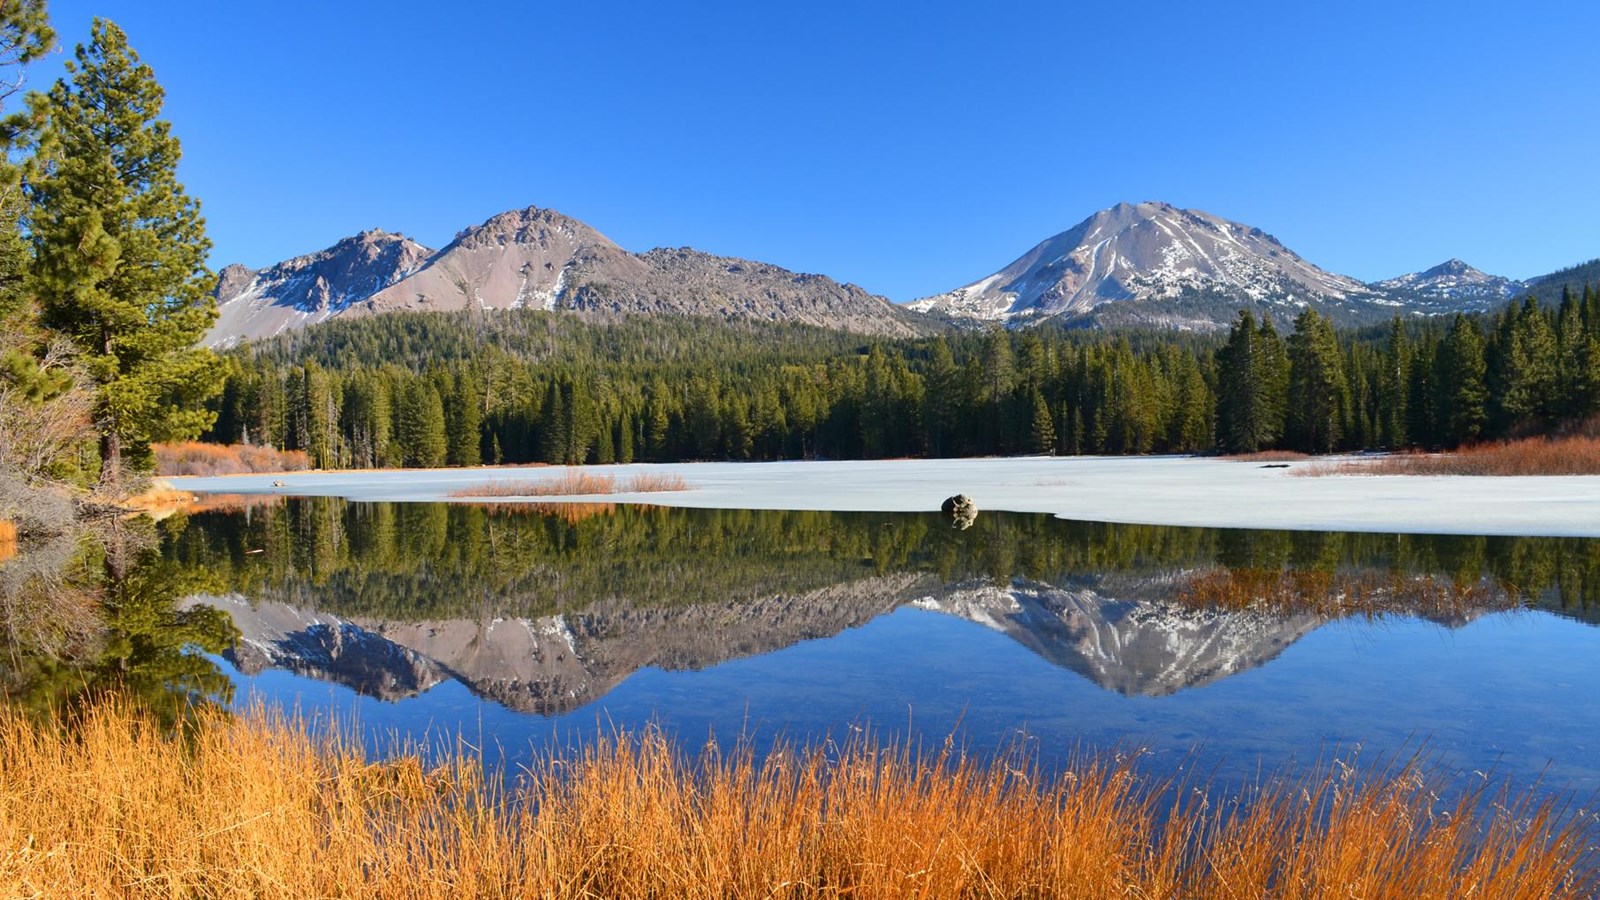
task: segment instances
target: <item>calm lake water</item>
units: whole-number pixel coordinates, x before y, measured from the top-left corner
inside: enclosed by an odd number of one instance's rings
[[[487,507],[308,498],[199,512],[166,526],[160,556],[199,591],[182,604],[209,603],[229,612],[244,638],[214,662],[236,685],[233,703],[256,699],[309,713],[354,714],[376,746],[393,736],[434,741],[457,733],[512,766],[551,746],[617,727],[657,723],[686,741],[842,738],[861,727],[936,744],[952,734],[980,753],[1023,735],[1049,764],[1081,749],[1147,749],[1157,771],[1195,764],[1230,778],[1293,767],[1359,749],[1364,759],[1417,751],[1462,778],[1479,771],[1587,794],[1600,788],[1600,540],[1249,531],[1082,523],[1035,515],[983,513],[971,529],[957,531],[938,515],[699,510],[600,506]]]

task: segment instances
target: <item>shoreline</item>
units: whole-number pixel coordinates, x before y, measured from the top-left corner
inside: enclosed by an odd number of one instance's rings
[[[1203,527],[1547,537],[1600,537],[1600,476],[1442,476],[1294,475],[1295,469],[1340,459],[1322,458],[1268,468],[1259,463],[1202,457],[1027,457],[845,461],[713,462],[592,466],[506,466],[467,468],[316,471],[224,476],[174,476],[163,479],[175,488],[196,493],[342,497],[352,501],[546,503],[570,501],[650,504],[671,507],[886,512],[936,512],[944,499],[959,492],[973,498],[979,510],[1051,514],[1061,518],[1119,523]],[[558,478],[571,467],[596,475],[668,475],[682,477],[692,488],[686,491],[575,496],[450,496],[453,492],[494,482],[538,481]]]

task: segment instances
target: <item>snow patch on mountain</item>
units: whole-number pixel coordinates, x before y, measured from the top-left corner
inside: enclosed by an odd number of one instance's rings
[[[914,310],[981,320],[1011,322],[1036,318],[1084,314],[1102,305],[1122,301],[1171,301],[1187,295],[1219,291],[1249,300],[1297,303],[1364,298],[1373,292],[1356,280],[1330,273],[1310,264],[1264,231],[1206,213],[1157,202],[1119,205],[1097,213],[1070,229],[1045,240],[999,271],[958,289],[908,304]]]

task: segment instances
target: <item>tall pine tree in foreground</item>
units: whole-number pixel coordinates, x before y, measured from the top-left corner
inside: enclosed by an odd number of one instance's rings
[[[159,119],[164,95],[152,72],[128,46],[124,33],[114,23],[96,18],[88,46],[79,45],[66,76],[35,102],[46,119],[35,167],[27,185],[34,205],[32,235],[36,258],[33,283],[45,324],[73,339],[96,390],[96,422],[100,435],[101,487],[119,490],[123,458],[144,461],[150,441],[190,439],[208,427],[216,415],[204,405],[220,388],[221,371],[213,354],[195,345],[216,316],[205,259],[210,247],[196,200],[187,196],[175,177],[180,150],[168,123]]]

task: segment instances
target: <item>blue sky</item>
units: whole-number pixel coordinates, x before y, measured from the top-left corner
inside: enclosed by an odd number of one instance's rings
[[[1163,200],[1260,226],[1319,266],[1370,281],[1458,258],[1495,273],[1521,278],[1600,256],[1600,68],[1592,60],[1600,3],[1252,3],[883,3],[313,2],[51,0],[65,48],[86,39],[92,15],[116,20],[168,90],[166,114],[185,147],[181,175],[206,212],[216,266],[238,260],[255,267],[323,247],[362,228],[383,227],[440,247],[458,230],[511,207],[545,205],[586,221],[629,250],[682,245],[830,275],[902,301],[952,288],[994,271],[1040,240],[1117,201]],[[58,60],[35,67],[29,84],[43,88],[60,69]]]

